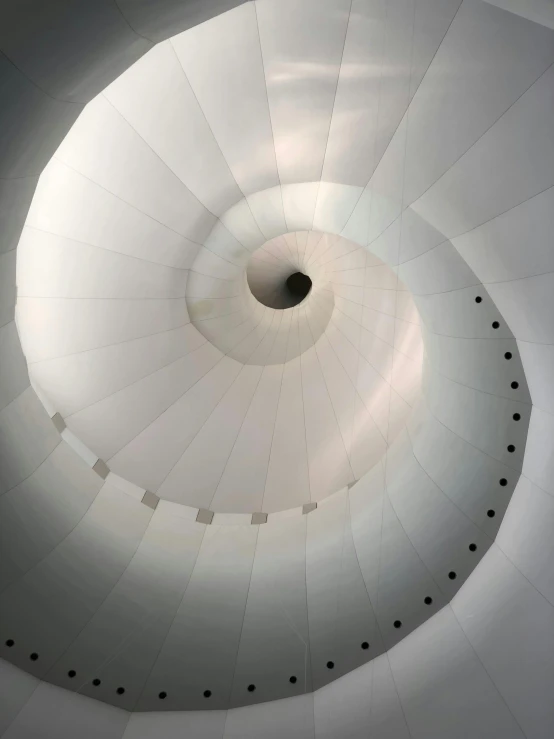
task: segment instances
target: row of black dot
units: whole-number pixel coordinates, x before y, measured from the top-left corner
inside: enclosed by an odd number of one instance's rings
[[[101,686],[101,680],[95,677],[92,681],[92,685],[96,687]],[[426,605],[430,605],[434,602],[430,596],[426,596],[423,601]],[[402,622],[396,619],[393,623],[394,628],[398,629],[402,627]],[[369,642],[365,641],[360,645],[363,650],[368,650],[370,646]],[[125,688],[119,686],[116,690],[117,695],[123,695],[125,692]],[[325,666],[329,669],[334,669],[335,665],[334,661],[328,661]],[[167,692],[163,691],[158,694],[159,700],[164,700],[167,696]],[[8,647],[13,647],[15,643],[13,639],[9,639],[4,643]],[[205,690],[202,695],[206,698],[210,698],[213,693],[209,690]],[[30,654],[31,661],[36,661],[40,657],[34,652]],[[68,671],[68,677],[75,678],[77,673],[73,669]],[[293,675],[288,679],[292,685],[297,683],[297,677]],[[255,684],[250,684],[247,688],[248,692],[254,692],[256,688]],[[473,543],[468,546],[470,551],[475,552],[478,546]],[[453,580],[458,576],[454,571],[450,571],[448,577]],[[494,511],[489,511],[490,514],[494,515]]]
[[[449,579],[454,580],[458,577],[456,571],[450,571],[448,574]],[[92,685],[96,687],[101,686],[101,681],[98,677],[92,680]],[[426,605],[430,605],[434,602],[430,596],[426,596],[423,601]],[[402,627],[402,623],[399,619],[393,622],[394,629],[398,629]],[[474,553],[477,549],[476,543],[469,543],[469,550]],[[39,656],[36,652],[30,653],[30,659],[34,661],[38,660]],[[163,691],[158,694],[159,700],[164,700],[167,696],[167,692]],[[4,643],[8,647],[13,647],[15,643],[13,639],[9,639]],[[69,670],[67,674],[69,678],[74,678],[77,674],[75,670]],[[209,690],[205,690],[203,694],[204,698],[210,698],[213,693]],[[361,643],[362,650],[367,650],[371,646],[365,641]],[[326,665],[328,669],[334,669],[335,665],[333,661],[328,661]],[[256,688],[255,684],[250,684],[247,688],[248,692],[254,692]],[[116,692],[119,696],[125,693],[124,687],[118,687]],[[488,517],[493,518],[495,515],[495,510],[489,509],[487,512]],[[501,478],[499,482],[501,486],[506,486],[508,482],[506,478]],[[296,675],[289,678],[290,683],[294,684],[298,681]]]
[[[511,360],[513,355],[509,351],[504,353],[504,358],[507,360]],[[518,389],[519,385],[518,381],[511,381],[511,389]],[[518,422],[521,418],[520,413],[513,413],[513,420]],[[507,448],[508,452],[512,453],[515,452],[515,446],[511,443]],[[498,321],[494,321],[492,324],[493,329],[497,329],[500,327],[500,323]],[[474,299],[476,303],[482,303],[482,297],[478,296]]]
[[[514,453],[516,449],[515,445],[509,444],[506,449],[510,453]],[[519,421],[521,418],[521,414],[517,412],[512,415],[513,421]],[[510,351],[504,353],[504,358],[507,360],[511,360],[513,355]],[[492,519],[495,515],[495,511],[490,508],[487,512],[487,516]],[[518,381],[511,381],[511,389],[518,389],[519,385]],[[499,482],[501,486],[507,486],[507,478],[501,478]],[[492,324],[493,329],[498,329],[500,325],[499,321],[494,321]],[[478,295],[474,301],[478,303],[482,302],[482,298]],[[470,550],[474,551],[476,550],[471,548],[476,546],[474,545],[470,545]]]
[[[513,355],[509,351],[504,353],[504,358],[507,360],[511,360]],[[518,381],[514,381],[510,384],[512,389],[518,389],[519,385]],[[500,327],[500,323],[498,321],[494,321],[492,324],[493,329],[497,329]],[[514,420],[520,420],[520,415],[514,413]],[[477,303],[481,302],[482,298],[478,296],[475,299]],[[516,415],[519,417],[515,418]]]
[[[458,577],[456,571],[450,571],[448,574],[449,579],[454,580]],[[430,605],[434,602],[430,596],[426,596],[423,601],[426,605]],[[92,685],[96,687],[101,685],[101,681],[98,677],[92,680]],[[394,628],[398,629],[402,627],[402,622],[396,619],[393,623]],[[361,648],[365,650],[369,649],[370,645],[367,641],[361,642]],[[8,639],[5,643],[7,647],[13,647],[15,643],[13,639]],[[67,674],[69,678],[74,678],[77,674],[75,670],[69,670]],[[477,546],[474,542],[469,545],[469,550],[474,553],[477,549]],[[203,694],[204,698],[210,698],[213,693],[209,690],[205,690]],[[167,696],[167,692],[163,691],[158,694],[159,699],[164,700]],[[30,654],[30,659],[34,661],[38,660],[38,654],[34,652]],[[328,661],[326,665],[328,669],[334,669],[335,665],[333,661]],[[247,688],[248,692],[254,692],[256,688],[255,684],[250,684]],[[125,693],[124,687],[118,687],[116,692],[119,696]],[[499,482],[501,486],[507,486],[507,478],[501,478]],[[294,685],[297,681],[297,676],[291,676],[288,681]],[[490,518],[495,517],[495,511],[491,509],[486,512]]]

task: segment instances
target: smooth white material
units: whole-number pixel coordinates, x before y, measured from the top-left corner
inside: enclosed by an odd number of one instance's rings
[[[549,28],[480,0],[324,0],[255,0],[162,43],[89,105],[42,175],[16,259],[14,232],[23,225],[30,189],[5,180],[0,188],[2,390],[0,407],[1,531],[0,651],[2,670],[0,730],[7,738],[188,736],[209,739],[269,736],[399,739],[513,738],[550,739],[553,733],[552,422],[553,411],[551,195],[554,36]],[[49,3],[8,10],[1,30],[6,84],[0,166],[2,177],[38,176],[81,108],[72,102],[94,95],[151,43],[132,30],[164,39],[194,11],[190,4],[159,0],[150,25],[147,5],[84,4],[78,25],[64,3],[51,15]],[[279,311],[257,302],[248,285],[249,266],[261,288],[301,267],[313,278],[313,293],[299,306]],[[16,321],[33,385],[28,382],[13,323],[17,282]],[[91,457],[80,459],[67,434],[86,442]],[[97,456],[112,470],[105,482],[90,466]],[[143,489],[163,496],[155,510],[141,502]],[[217,14],[230,4],[205,0],[202,13]],[[58,411],[69,426],[61,438],[50,417]],[[216,510],[211,524],[197,523],[198,508]],[[252,525],[251,513],[269,510],[267,523]]]

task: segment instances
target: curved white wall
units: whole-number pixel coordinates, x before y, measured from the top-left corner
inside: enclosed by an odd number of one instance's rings
[[[157,19],[127,3],[99,5],[89,28],[113,28],[102,60],[87,74],[97,50],[81,42],[81,63],[55,68],[74,24],[60,12],[48,33],[59,53],[40,63],[45,48],[25,43],[36,30],[22,22],[15,5],[8,20],[20,25],[19,46],[3,38],[4,67],[18,98],[2,112],[13,144],[2,157],[2,341],[0,649],[3,661],[0,729],[6,737],[114,736],[266,737],[551,737],[554,724],[550,695],[554,686],[554,628],[552,438],[551,234],[554,151],[552,139],[554,37],[551,30],[479,0],[419,2],[288,2],[286,12],[271,0],[261,0],[221,16],[194,31],[175,46],[218,146],[212,148],[215,171],[228,175],[206,177],[203,168],[175,168],[171,184],[186,207],[176,210],[138,186],[142,180],[132,171],[133,189],[108,193],[121,169],[96,167],[72,226],[99,230],[97,243],[115,259],[126,241],[172,270],[194,240],[191,260],[219,222],[243,245],[254,221],[263,242],[284,232],[321,230],[356,243],[390,265],[412,293],[421,318],[426,353],[422,399],[381,462],[353,486],[330,495],[308,514],[297,508],[254,523],[249,515],[216,513],[210,524],[196,520],[199,509],[149,497],[96,460],[55,416],[53,424],[29,384],[14,317],[15,247],[36,178],[84,102],[147,47],[130,29],[159,40],[161,19],[188,23],[186,10],[163,2]],[[105,217],[131,194],[136,231],[129,230],[121,205],[112,226]],[[42,213],[55,220],[57,198],[45,175],[39,187],[51,201]],[[142,131],[153,151],[169,138],[152,128]],[[234,96],[248,100],[249,110],[221,109]],[[127,163],[139,160],[125,157],[124,136],[112,151]],[[136,326],[157,318],[152,310],[136,317]],[[64,237],[55,221],[37,227]],[[28,129],[16,125],[25,100]],[[19,280],[18,324],[26,299]],[[233,218],[247,202],[251,216]],[[154,285],[154,268],[140,280]]]

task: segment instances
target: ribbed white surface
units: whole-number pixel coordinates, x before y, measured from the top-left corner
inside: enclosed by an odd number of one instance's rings
[[[547,739],[553,731],[554,623],[552,464],[552,247],[554,37],[551,30],[482,1],[260,0],[244,5],[156,47],[88,106],[42,176],[22,237],[17,266],[17,322],[35,390],[28,385],[14,320],[16,262],[12,229],[0,254],[1,296],[0,650],[3,657],[0,732],[9,739],[83,737],[354,737],[444,739],[466,736]],[[61,137],[41,138],[51,122],[68,127],[67,105],[41,99],[40,87],[65,100],[86,99],[70,65],[37,64],[31,52],[6,41],[9,58],[39,84],[38,91],[8,69],[36,110],[46,110],[36,131],[41,150],[27,146],[25,128],[2,162],[2,177],[35,177]],[[249,295],[246,273],[255,260],[280,263],[293,247],[328,299],[271,315]],[[262,344],[251,346],[216,306],[275,333],[274,363]],[[0,213],[23,221],[27,192],[6,178]],[[123,16],[148,36],[170,12],[164,0],[155,22],[120,0]],[[89,24],[100,39],[110,27],[109,10]],[[112,29],[123,48],[131,31],[118,14]],[[198,507],[218,511],[210,525],[195,522]],[[155,510],[141,502],[145,487],[162,496]],[[244,513],[269,510],[268,523],[252,525]],[[69,424],[62,436],[48,417],[56,412]],[[420,341],[426,349],[421,387],[414,367],[421,358]],[[301,504],[319,499],[318,509],[302,516]],[[385,415],[377,410],[382,393],[389,393]]]

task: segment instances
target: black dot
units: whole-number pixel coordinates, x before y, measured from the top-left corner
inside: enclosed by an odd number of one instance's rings
[[[167,696],[167,694],[165,691],[161,691],[158,696],[160,700],[164,700]]]
[[[248,689],[249,692],[254,692],[256,690],[256,686],[254,684],[250,684],[247,689]]]
[[[92,684],[95,686],[99,686],[101,684],[101,680],[97,678],[95,678],[94,680],[93,678]]]
[[[498,321],[494,321],[492,324],[493,329],[498,329],[500,325]]]
[[[493,509],[489,509],[487,512],[487,516],[490,518],[494,518],[495,514],[495,511]]]
[[[511,444],[507,446],[507,451],[511,453],[515,452],[515,446],[512,444]]]
[[[513,389],[517,389],[519,387],[519,383],[517,381],[513,381],[511,384],[511,388]]]
[[[394,628],[398,629],[401,628],[402,624],[403,623],[399,620],[395,620],[393,624]]]
[[[475,552],[477,549],[477,545],[475,543],[471,543],[469,546],[469,550],[472,552]]]
[[[289,682],[293,684],[295,684],[297,682],[297,678],[296,676],[292,676],[289,678]]]
[[[506,478],[502,478],[499,480],[499,484],[502,486],[507,486],[508,482]]]
[[[510,352],[506,352],[504,355],[504,356],[506,360],[510,360],[512,357],[512,353]]]
[[[334,667],[334,662],[330,661],[328,661],[326,665],[328,669],[333,669]]]
[[[30,654],[30,659],[33,661],[37,661],[39,656],[36,652],[34,652]]]
[[[205,698],[207,698],[211,697],[212,693],[210,690],[205,690],[203,694]]]
[[[433,601],[431,597],[428,596],[424,598],[424,603],[427,605],[431,605]]]
[[[482,298],[481,296],[477,296],[475,299],[476,304],[477,303],[481,303],[482,302]]]
[[[452,571],[451,570],[448,574],[449,579],[454,580],[455,580],[457,576],[456,572]]]
[[[68,677],[73,678],[76,676],[76,671],[74,670],[69,670],[67,674],[68,674]]]
[[[124,687],[118,687],[116,691],[118,695],[121,695],[125,693],[125,691]]]
[[[361,647],[364,651],[365,650],[369,649],[370,644],[366,641],[364,641],[363,643],[362,641]]]
[[[13,639],[8,639],[7,641],[6,639],[5,645],[10,648],[14,646],[14,642],[15,643]]]
[[[517,412],[513,414],[513,419],[514,421],[518,421],[522,418],[521,417],[520,413],[517,413]]]

